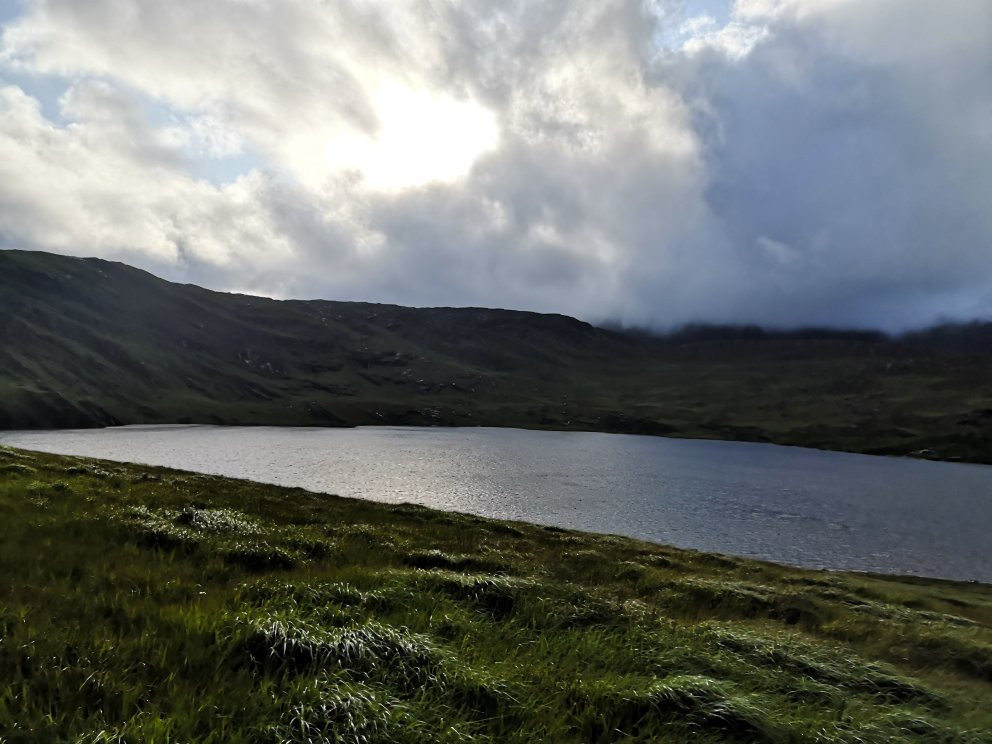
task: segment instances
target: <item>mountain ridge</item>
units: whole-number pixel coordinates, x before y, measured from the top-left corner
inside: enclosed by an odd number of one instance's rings
[[[791,331],[699,326],[663,336],[601,328],[564,315],[486,308],[407,308],[399,305],[323,300],[277,300],[172,283],[123,263],[35,252],[0,250],[0,428],[71,428],[125,424],[188,423],[345,426],[362,425],[479,425],[619,432],[763,441],[854,451],[992,462],[992,361],[988,324],[940,328],[892,339],[869,332],[814,329]]]

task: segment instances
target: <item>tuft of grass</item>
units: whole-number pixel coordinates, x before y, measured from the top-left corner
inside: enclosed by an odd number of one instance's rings
[[[0,475],[5,475],[9,476],[14,475],[24,477],[34,475],[37,471],[30,466],[20,463],[15,462],[13,463],[8,463],[0,464]]]
[[[943,703],[943,698],[925,685],[900,675],[885,665],[866,662],[852,655],[845,655],[835,651],[827,653],[817,646],[794,639],[771,639],[737,629],[733,630],[716,626],[712,632],[718,646],[740,655],[751,664],[785,670],[810,680],[866,694],[874,698],[897,703],[910,702],[929,708],[940,707]]]
[[[497,617],[504,617],[511,614],[517,606],[521,591],[529,590],[533,585],[531,581],[500,576],[455,573],[444,571],[424,571],[408,579],[425,589],[437,591],[455,599],[467,601],[477,608]]]
[[[327,669],[344,671],[349,677],[360,680],[385,679],[403,691],[411,692],[426,684],[443,684],[442,659],[427,637],[378,623],[369,623],[356,627],[324,627],[276,617],[247,617],[237,618],[237,624],[247,626],[247,631],[234,630],[234,635],[243,635],[243,652],[251,662],[263,668],[267,674],[304,673],[314,674]]]
[[[280,546],[257,540],[246,540],[236,542],[224,548],[221,552],[225,562],[239,566],[253,572],[261,572],[273,570],[288,570],[294,568],[298,562],[297,557],[290,551]]]
[[[66,481],[54,480],[49,481],[39,480],[33,480],[27,487],[28,492],[34,494],[43,494],[50,495],[72,493],[72,486]]]
[[[200,531],[218,533],[233,532],[245,535],[259,534],[261,531],[257,524],[238,511],[231,509],[212,509],[189,506],[182,509],[174,518],[174,522],[178,525],[183,525]]]
[[[584,691],[589,709],[596,712],[586,718],[585,724],[592,739],[603,740],[611,734],[621,733],[630,738],[645,738],[658,728],[659,722],[669,721],[677,726],[701,732],[719,732],[731,740],[748,741],[769,740],[775,733],[760,706],[743,695],[731,693],[725,684],[703,675],[677,675],[646,683],[642,686],[625,689],[610,685],[595,685]]]
[[[272,726],[265,737],[274,743],[291,742],[342,742],[362,744],[383,740],[388,734],[389,729],[396,726],[393,713],[398,703],[375,688],[353,683],[340,683],[331,685],[322,685],[311,692],[304,701],[293,704],[283,716],[281,722]]]
[[[484,556],[458,554],[452,555],[436,549],[422,551],[416,551],[406,554],[402,559],[405,564],[413,567],[425,569],[445,569],[455,571],[482,571],[500,573],[507,571],[509,566],[504,562],[490,557]]]

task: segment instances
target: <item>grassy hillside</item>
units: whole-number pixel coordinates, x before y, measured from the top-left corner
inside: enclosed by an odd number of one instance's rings
[[[0,449],[0,692],[0,742],[25,742],[624,742],[963,742],[992,742],[992,586],[931,580],[807,571],[617,538],[348,499],[182,472]]]
[[[122,264],[20,251],[0,251],[0,428],[50,428],[132,423],[205,423],[318,425],[395,424],[486,425],[626,432],[763,441],[846,450],[992,462],[992,333],[987,326],[941,329],[895,341],[876,334],[826,333],[773,334],[754,330],[698,329],[663,338],[605,330],[562,316],[483,309],[416,309],[359,303],[283,301],[219,293],[169,283]]]

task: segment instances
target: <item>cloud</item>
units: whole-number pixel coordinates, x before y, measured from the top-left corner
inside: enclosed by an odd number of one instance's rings
[[[924,323],[941,314],[988,313],[989,284],[983,278],[992,266],[992,171],[978,164],[992,164],[992,143],[980,121],[992,105],[992,5],[962,2],[935,11],[932,4],[914,1],[859,3],[786,1],[747,12],[772,14],[766,37],[736,64],[717,48],[672,60],[671,74],[685,75],[683,92],[701,103],[696,128],[704,139],[709,179],[706,197],[728,240],[741,252],[741,275],[757,290],[742,307],[757,320],[906,325]],[[787,264],[768,256],[768,240],[789,248]]]
[[[185,281],[275,295],[526,308],[658,326],[695,320],[907,326],[945,315],[989,314],[992,294],[992,7],[984,0],[960,0],[939,7],[925,0],[737,0],[727,23],[685,18],[680,2],[613,0],[597,4],[420,0],[400,3],[228,0],[211,3],[35,0],[2,31],[0,77],[18,81],[0,89],[0,244],[120,258]],[[43,115],[30,79],[64,82],[59,121]],[[244,171],[232,178],[222,164],[244,157]]]
[[[0,239],[6,245],[42,248],[77,255],[97,254],[166,269],[188,269],[204,264],[225,267],[268,263],[292,256],[291,248],[264,210],[265,177],[252,173],[221,189],[181,173],[183,158],[169,132],[146,125],[136,102],[105,83],[86,82],[71,86],[61,100],[62,111],[73,123],[57,128],[42,116],[37,102],[15,86],[0,87],[0,221]]]

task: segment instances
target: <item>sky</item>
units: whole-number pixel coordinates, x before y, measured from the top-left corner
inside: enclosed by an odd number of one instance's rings
[[[124,261],[174,281],[281,298],[360,300],[422,306],[491,306],[564,313],[589,320],[663,329],[690,322],[855,326],[899,330],[945,320],[992,317],[992,2],[984,0],[506,0],[86,0],[0,0],[0,246]]]

